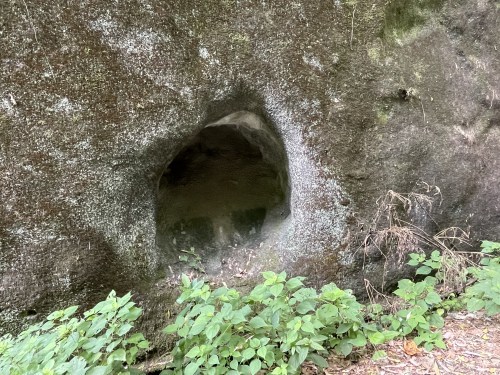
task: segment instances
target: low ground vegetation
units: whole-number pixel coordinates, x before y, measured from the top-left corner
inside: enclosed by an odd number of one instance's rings
[[[484,310],[489,316],[500,313],[500,243],[483,241],[480,261],[463,268],[463,254],[435,250],[429,256],[422,252],[409,254],[408,264],[417,267],[415,280],[404,279],[399,281],[397,289],[389,297],[369,288],[370,303],[361,304],[349,290],[342,290],[332,283],[322,287],[320,291],[305,286],[303,277],[287,278],[286,273],[263,272],[263,282],[246,295],[225,286],[213,289],[203,281],[182,276],[181,294],[177,301],[183,308],[171,324],[164,329],[165,334],[175,336],[176,344],[162,374],[256,374],[262,371],[273,374],[297,374],[304,362],[312,363],[319,369],[328,367],[326,357],[332,352],[348,357],[356,349],[372,346],[372,359],[377,360],[385,357],[384,344],[398,337],[410,338],[411,342],[428,350],[446,347],[441,331],[444,323],[443,317],[449,310],[465,308],[470,311]],[[144,373],[134,367],[137,357],[149,349],[149,343],[140,332],[132,333],[134,323],[143,313],[131,300],[131,293],[119,298],[112,291],[107,299],[77,318],[77,305],[50,314],[43,322],[33,325],[17,336],[7,335],[0,338],[0,374],[100,374],[139,374]],[[450,282],[463,287],[452,289]]]

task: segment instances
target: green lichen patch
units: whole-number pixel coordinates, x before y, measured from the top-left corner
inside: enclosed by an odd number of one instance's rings
[[[395,0],[391,0],[386,8],[384,28],[383,27],[382,36],[386,39],[391,39],[395,37],[398,37],[418,26],[424,24],[429,17],[431,12],[435,12],[440,10],[444,3],[444,0],[411,0],[405,1]]]

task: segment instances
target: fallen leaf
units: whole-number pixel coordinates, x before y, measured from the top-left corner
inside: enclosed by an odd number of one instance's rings
[[[414,341],[412,340],[406,340],[403,342],[403,346],[404,352],[408,355],[413,356],[421,354],[422,350],[423,349],[418,348]]]

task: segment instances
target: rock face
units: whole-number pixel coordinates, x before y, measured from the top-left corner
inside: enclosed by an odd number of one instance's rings
[[[142,327],[153,335],[164,325],[164,312],[170,308],[179,273],[207,271],[207,278],[248,285],[262,270],[282,270],[307,276],[313,284],[333,281],[362,293],[364,277],[376,284],[397,280],[405,270],[397,265],[385,264],[382,256],[364,259],[355,240],[357,232],[367,230],[377,210],[376,200],[389,189],[409,193],[420,180],[440,188],[443,200],[437,198],[431,214],[413,209],[408,219],[433,232],[452,224],[470,228],[473,239],[500,239],[500,207],[498,188],[500,180],[500,24],[497,0],[321,1],[162,1],[158,0],[45,2],[11,0],[0,4],[0,331],[14,330],[54,309],[76,303],[87,306],[104,297],[112,288],[122,293],[132,289],[147,311]]]

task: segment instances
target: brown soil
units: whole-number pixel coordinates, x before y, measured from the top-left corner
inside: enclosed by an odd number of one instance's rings
[[[410,375],[477,374],[500,374],[500,315],[489,317],[482,313],[455,312],[447,315],[443,334],[447,346],[446,350],[435,349],[431,352],[422,351],[415,355],[409,355],[405,353],[403,340],[396,340],[378,347],[377,350],[384,350],[388,353],[386,358],[376,361],[372,360],[370,353],[358,353],[362,355],[355,360],[349,360],[332,354],[329,359],[330,367],[324,370],[324,375],[345,374],[381,375],[386,374]],[[302,369],[302,374],[320,374],[313,364],[305,364]]]

